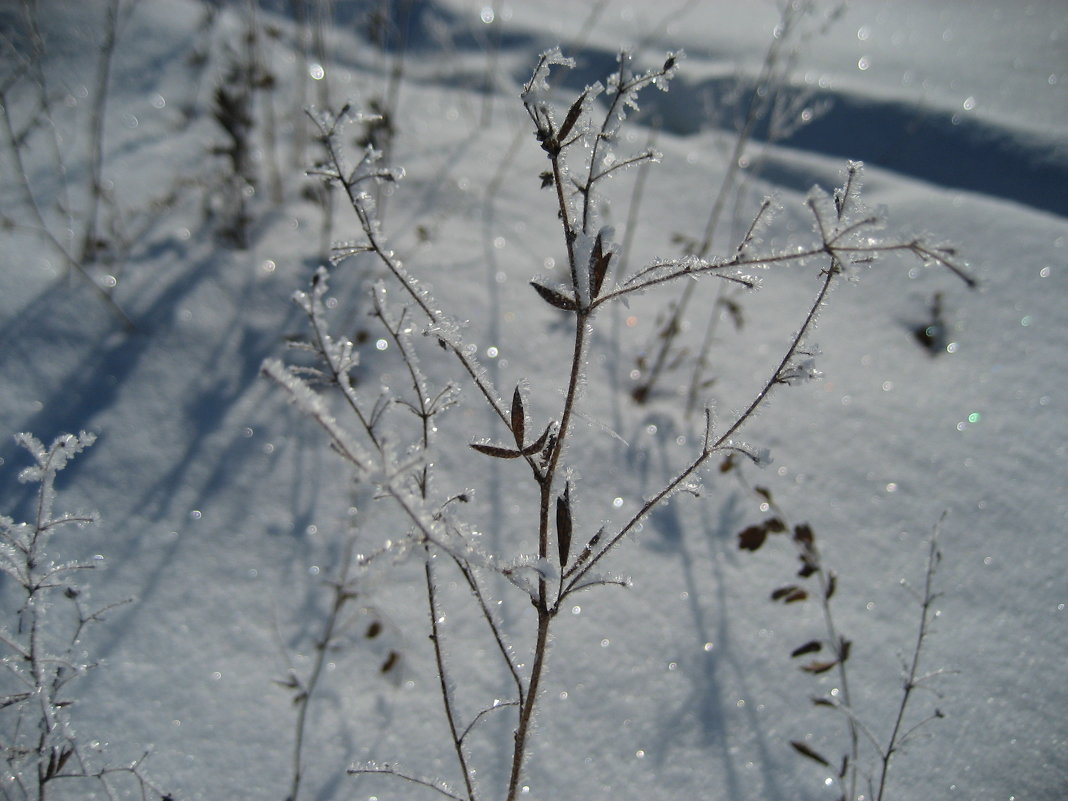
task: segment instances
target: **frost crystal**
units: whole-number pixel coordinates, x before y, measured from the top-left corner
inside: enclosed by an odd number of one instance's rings
[[[538,104],[545,101],[550,90],[548,82],[552,66],[559,65],[570,69],[575,67],[574,59],[563,56],[559,45],[542,53],[531,77],[525,86],[522,95],[523,102],[529,105]]]

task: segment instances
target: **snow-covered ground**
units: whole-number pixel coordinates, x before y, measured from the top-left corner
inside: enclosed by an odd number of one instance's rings
[[[256,95],[257,190],[247,250],[222,245],[205,210],[218,199],[226,136],[211,114],[212,94],[241,48],[248,5],[230,2],[205,26],[206,4],[192,0],[127,0],[105,105],[102,174],[123,221],[103,262],[88,268],[136,325],[130,332],[35,229],[6,134],[2,152],[0,274],[0,513],[22,521],[32,515],[31,489],[15,481],[28,459],[11,435],[94,431],[100,439],[59,476],[59,509],[99,511],[101,524],[56,537],[56,559],[104,557],[105,569],[77,577],[96,606],[134,597],[89,630],[83,645],[98,668],[72,684],[74,728],[93,766],[125,764],[152,748],[144,770],[175,799],[284,799],[289,792],[296,710],[286,677],[309,674],[348,537],[364,552],[407,531],[330,450],[324,433],[259,372],[308,326],[289,296],[307,285],[322,256],[320,208],[305,194],[303,168],[320,152],[310,140],[296,163],[301,104],[385,98],[397,64],[392,161],[406,172],[381,209],[390,245],[463,330],[506,404],[522,381],[531,419],[542,425],[562,407],[572,336],[564,316],[538,299],[528,282],[536,275],[562,281],[566,255],[551,191],[538,189],[547,162],[517,96],[541,52],[557,44],[579,64],[558,81],[559,117],[585,84],[604,79],[624,45],[647,67],[681,47],[687,54],[668,92],[647,94],[619,149],[636,153],[653,137],[663,160],[647,171],[628,267],[680,255],[673,234],[700,235],[725,172],[747,86],[758,76],[779,14],[775,2],[415,1],[407,50],[378,48],[365,37],[367,11],[395,4],[334,1],[323,54],[304,59],[289,2],[259,0],[260,52],[277,85]],[[1068,793],[1068,577],[1064,352],[1068,346],[1068,18],[1062,0],[956,3],[856,0],[822,32],[809,17],[787,80],[818,114],[786,140],[746,148],[747,177],[722,220],[718,253],[729,253],[765,194],[783,206],[764,242],[783,248],[812,229],[804,201],[813,183],[832,189],[850,158],[864,161],[864,202],[886,211],[888,239],[922,236],[956,246],[981,285],[973,292],[947,271],[889,257],[833,292],[813,334],[822,380],[780,390],[739,437],[772,455],[769,467],[744,466],[745,481],[768,488],[791,523],[808,522],[839,585],[832,604],[838,627],[853,643],[848,666],[855,714],[887,742],[921,610],[901,581],[922,588],[929,537],[941,518],[937,613],[923,653],[923,671],[947,671],[911,700],[910,723],[940,711],[895,758],[887,798],[1057,801]],[[738,550],[736,534],[770,514],[736,477],[708,467],[699,499],[681,494],[616,549],[604,567],[633,581],[578,594],[556,622],[525,775],[524,799],[836,799],[831,773],[790,746],[800,740],[836,764],[849,745],[843,720],[809,700],[836,690],[837,672],[806,675],[789,652],[824,631],[818,603],[773,604],[771,590],[796,580],[796,555],[784,537],[751,554]],[[436,798],[439,792],[391,777],[346,775],[349,766],[378,760],[461,789],[431,647],[420,549],[357,572],[358,597],[309,708],[301,799]],[[654,291],[598,314],[568,465],[575,488],[576,543],[620,524],[696,455],[703,424],[684,414],[687,367],[670,372],[647,405],[630,400],[637,358],[650,344],[674,289]],[[21,146],[24,170],[53,236],[84,226],[90,120],[106,2],[37,1],[55,126],[34,126]],[[509,558],[537,551],[536,494],[525,466],[478,455],[467,444],[509,434],[466,385],[460,405],[442,415],[433,457],[435,497],[476,490],[463,515],[487,549]],[[762,269],[760,291],[735,295],[746,325],[721,321],[712,351],[708,400],[724,428],[770,377],[817,291],[819,266]],[[511,693],[508,675],[459,575],[441,563],[442,642],[463,721]],[[367,337],[357,390],[371,404],[383,385],[403,393],[408,377],[370,311],[366,285],[381,269],[361,256],[333,269],[333,331]],[[35,117],[36,73],[20,5],[0,6],[4,102],[16,131]],[[515,717],[509,706],[486,716],[467,739],[482,798],[504,798]],[[529,663],[537,622],[524,593],[487,579],[518,662]],[[637,169],[609,181],[604,216],[623,242]],[[465,378],[452,356],[420,338],[423,367],[433,387]],[[717,286],[701,284],[686,321],[686,341],[699,348]],[[935,353],[916,340],[939,293],[947,334]],[[359,223],[338,198],[332,239],[359,239]],[[18,594],[2,577],[3,631],[15,631]],[[270,162],[280,164],[283,200],[269,199]],[[0,743],[10,742],[15,715],[0,709]],[[70,784],[70,798],[100,797],[99,787]],[[126,777],[115,777],[116,793],[137,797]],[[69,186],[70,219],[55,209]],[[22,798],[5,773],[4,797]]]

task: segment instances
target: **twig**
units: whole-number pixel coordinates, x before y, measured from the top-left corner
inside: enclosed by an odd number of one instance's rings
[[[465,798],[457,795],[433,781],[401,772],[388,766],[380,767],[365,767],[351,768],[347,771],[349,775],[390,775],[408,782],[431,789],[442,795],[455,801],[469,801]]]
[[[14,159],[20,188],[27,206],[37,226],[37,231],[53,248],[63,260],[66,266],[79,274],[119,321],[127,331],[135,331],[135,325],[110,294],[93,279],[81,261],[77,260],[57,238],[44,219],[28,177],[20,148],[11,120],[7,98],[0,91],[0,116],[3,120],[7,143]]]
[[[921,605],[921,614],[914,647],[902,690],[901,698],[887,745],[882,752],[878,784],[875,799],[879,801],[883,799],[892,758],[901,748],[913,732],[930,720],[941,718],[943,713],[936,709],[933,715],[923,720],[901,735],[901,730],[906,711],[914,691],[922,682],[919,672],[921,656],[930,628],[931,612],[932,605],[938,596],[933,589],[934,579],[941,556],[937,541],[942,520],[946,519],[944,512],[942,518],[935,527],[930,540]]]
[[[317,690],[330,646],[334,640],[343,609],[356,595],[349,585],[356,537],[351,537],[347,540],[340,562],[339,574],[333,585],[334,591],[331,607],[321,633],[314,645],[315,653],[311,672],[306,680],[301,682],[291,672],[290,681],[284,685],[291,687],[297,692],[294,701],[297,709],[292,759],[292,776],[287,801],[297,801],[303,774],[303,753],[307,727],[307,716],[312,697]]]
[[[437,601],[436,588],[432,567],[432,560],[429,546],[424,545],[424,573],[428,599],[428,609],[431,627],[430,639],[432,643],[439,681],[441,696],[456,758],[461,770],[466,789],[466,801],[472,801],[476,798],[463,742],[463,736],[458,730],[452,695],[442,649],[439,629],[440,609]]]
[[[112,62],[118,38],[122,0],[110,0],[105,13],[104,39],[101,44],[97,65],[95,94],[89,125],[89,207],[87,212],[81,252],[77,261],[84,264],[94,261],[99,246],[98,223],[100,201],[104,195],[102,176],[104,129]]]

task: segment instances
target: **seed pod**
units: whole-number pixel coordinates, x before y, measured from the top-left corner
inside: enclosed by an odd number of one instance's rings
[[[570,108],[566,117],[557,134],[557,138],[561,143],[568,135],[580,116],[584,102],[589,91],[588,87],[574,102]]]
[[[551,422],[536,441],[521,450],[521,456],[531,456],[541,451],[548,440],[552,426]]]
[[[602,233],[598,233],[590,259],[590,276],[591,296],[595,299],[600,293],[612,256],[612,252],[604,253]]]
[[[525,416],[524,405],[518,384],[514,392],[512,401],[510,421],[511,427],[515,440],[517,448],[521,450],[524,448],[525,431]]]
[[[567,311],[573,311],[577,310],[577,304],[575,300],[555,290],[535,282],[531,282],[532,286],[545,301],[557,308]]]
[[[495,458],[508,459],[517,458],[521,455],[519,451],[507,448],[481,443],[472,443],[471,447],[481,453]]]
[[[738,534],[739,544],[739,548],[744,550],[755,551],[759,549],[764,543],[767,535],[767,528],[761,524],[748,527]]]
[[[790,656],[794,658],[811,653],[819,652],[822,648],[822,643],[818,640],[812,640],[798,647],[791,652]]]
[[[559,558],[561,568],[565,567],[569,556],[572,533],[572,519],[570,497],[570,483],[565,485],[564,493],[557,498],[556,518]]]
[[[592,537],[579,555],[574,565],[565,576],[571,574],[583,564],[592,556],[594,548],[596,547],[604,532],[603,525]]]

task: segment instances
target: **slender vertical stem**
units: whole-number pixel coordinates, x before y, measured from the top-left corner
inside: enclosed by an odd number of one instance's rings
[[[501,8],[499,0],[494,0],[491,7],[492,19],[490,23],[490,39],[487,57],[486,70],[483,83],[483,95],[480,122],[481,129],[488,129],[492,121],[492,111],[501,42],[502,23],[500,17]]]
[[[277,134],[277,123],[273,93],[269,88],[269,79],[274,79],[268,72],[267,61],[264,57],[259,18],[259,0],[248,0],[247,12],[248,18],[247,58],[255,88],[268,90],[262,93],[263,110],[266,118],[263,128],[265,159],[267,166],[269,191],[272,204],[279,205],[283,202],[283,191],[278,157]]]
[[[549,531],[555,478],[566,443],[582,377],[587,327],[591,312],[581,304],[585,301],[580,297],[578,271],[587,267],[577,263],[574,246],[575,232],[574,225],[564,192],[562,154],[557,150],[549,155],[551,163],[561,222],[564,230],[571,279],[576,299],[575,330],[571,364],[566,393],[555,444],[550,454],[547,465],[539,477],[539,558],[546,561],[549,556]],[[546,661],[550,627],[559,597],[550,604],[547,581],[539,575],[536,607],[538,618],[538,630],[530,679],[525,701],[522,706],[516,731],[512,765],[507,801],[514,801],[518,789],[525,757],[531,721],[537,704],[539,687]]]
[[[705,259],[711,251],[716,231],[727,200],[734,188],[738,174],[741,170],[743,157],[752,137],[757,122],[762,118],[781,88],[773,86],[778,74],[781,52],[797,17],[806,12],[788,4],[782,11],[779,35],[773,39],[766,53],[759,77],[749,97],[742,126],[735,137],[725,176],[719,187],[708,216],[701,240],[692,254]],[[642,403],[654,387],[680,331],[685,314],[696,290],[696,283],[690,281],[683,289],[671,312],[670,317],[658,334],[660,342],[653,368],[643,382],[634,392],[635,399]],[[692,382],[690,389],[691,395],[698,391]],[[698,381],[698,372],[694,371],[694,382]]]
[[[469,801],[474,801],[475,795],[462,738],[457,726],[451,689],[449,685],[440,639],[439,622],[440,615],[429,547],[425,544],[425,579],[427,590],[431,627],[430,637],[433,647],[445,713],[458,763],[461,769]]]
[[[306,83],[308,76],[310,47],[308,40],[310,36],[307,4],[310,0],[289,0],[289,5],[294,18],[297,55],[293,62],[295,70],[293,89],[293,103],[290,113],[294,122],[293,130],[290,140],[290,162],[292,166],[305,168],[305,150],[307,138],[307,128],[302,118],[305,105]]]
[[[828,597],[828,576],[817,554],[817,575],[821,593],[823,615],[829,643],[837,660],[836,671],[838,675],[841,693],[841,703],[848,710],[847,721],[850,740],[849,763],[849,801],[856,799],[856,785],[858,777],[858,755],[859,743],[858,724],[853,715],[852,701],[846,665],[845,643],[834,621]]]
[[[104,193],[102,175],[104,126],[112,60],[117,40],[121,0],[111,0],[106,12],[105,23],[105,37],[101,46],[97,70],[94,104],[90,120],[89,139],[90,143],[89,164],[90,196],[81,253],[78,261],[84,263],[95,258],[98,242],[97,232],[100,201]]]
[[[303,747],[305,738],[307,714],[311,699],[318,685],[326,660],[327,651],[332,641],[339,622],[341,613],[348,600],[354,597],[348,587],[349,575],[353,559],[354,538],[350,538],[343,553],[341,570],[338,577],[331,609],[319,640],[315,644],[316,654],[311,672],[296,700],[298,708],[294,739],[292,777],[289,796],[286,801],[297,801],[303,773]]]
[[[552,616],[547,610],[538,609],[538,629],[534,660],[525,704],[521,708],[518,726],[515,733],[515,744],[507,797],[505,801],[514,801],[518,792],[520,778],[525,756],[530,726],[534,713],[547,652],[549,629]]]
[[[883,801],[891,760],[909,733],[902,738],[900,734],[905,714],[913,691],[917,686],[921,653],[926,639],[930,621],[931,606],[937,596],[933,591],[933,581],[940,555],[937,545],[937,526],[930,543],[922,601],[920,621],[911,660],[903,690],[901,702],[898,709],[887,746],[882,756],[878,788],[875,797],[875,801]],[[935,712],[936,717],[942,713]]]
[[[44,66],[46,51],[44,39],[39,26],[37,0],[23,0],[23,13],[32,43],[33,53],[32,60],[28,65],[33,74],[38,91],[40,108],[48,130],[53,164],[57,173],[58,185],[57,207],[62,210],[65,218],[66,234],[64,248],[69,252],[74,252],[74,239],[76,232],[70,196],[65,156],[60,143],[49,82]]]
[[[385,125],[384,135],[381,143],[376,145],[382,152],[382,163],[388,166],[392,164],[401,86],[404,76],[407,52],[411,30],[412,0],[401,0],[397,15],[399,22],[396,42],[385,93],[382,103],[382,114]],[[380,223],[385,219],[389,193],[384,191],[385,187],[380,184],[376,188],[377,217]],[[387,35],[383,33],[380,41],[384,55]],[[384,14],[389,15],[388,9]]]

